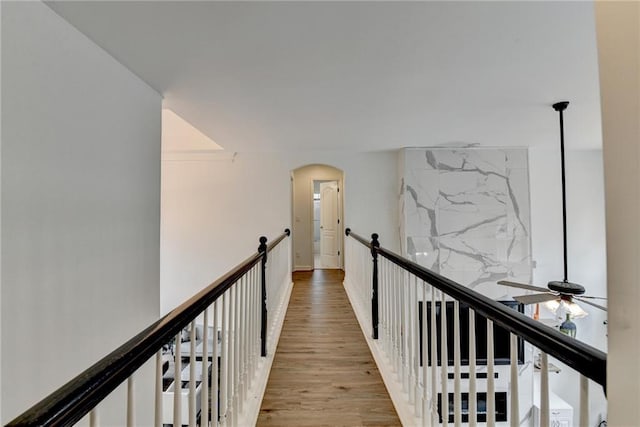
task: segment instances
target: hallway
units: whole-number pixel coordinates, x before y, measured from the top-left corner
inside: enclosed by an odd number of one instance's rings
[[[341,270],[316,270],[312,272],[293,273],[294,286],[258,420],[259,426],[312,426],[401,425],[397,415],[362,333],[342,285],[344,274]]]

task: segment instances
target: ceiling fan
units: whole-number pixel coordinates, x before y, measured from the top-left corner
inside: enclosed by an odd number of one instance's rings
[[[567,238],[566,225],[566,203],[564,137],[563,112],[569,104],[568,100],[553,104],[554,110],[559,112],[561,138],[560,139],[563,215],[563,238],[564,260],[564,277],[562,281],[550,281],[546,288],[504,280],[497,282],[498,284],[523,289],[541,292],[537,294],[524,295],[512,297],[517,301],[524,304],[531,304],[544,303],[554,314],[561,305],[570,313],[573,318],[586,316],[588,313],[583,310],[574,300],[587,304],[607,312],[607,308],[603,306],[590,301],[594,299],[607,300],[605,298],[582,295],[585,293],[585,288],[579,284],[568,282]]]

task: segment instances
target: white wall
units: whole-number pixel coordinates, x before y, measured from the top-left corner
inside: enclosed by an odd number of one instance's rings
[[[622,426],[637,425],[640,415],[640,365],[637,358],[640,353],[640,312],[637,308],[640,304],[640,229],[639,225],[640,213],[640,71],[640,2],[596,2],[596,21],[600,75],[606,196],[607,241],[609,316],[608,391],[610,415],[609,426]]]
[[[586,288],[586,294],[606,297],[607,289],[605,241],[604,186],[602,150],[586,151],[566,151],[568,268],[569,281],[581,284]],[[532,149],[529,154],[531,195],[532,251],[537,267],[533,269],[534,284],[545,287],[550,280],[563,280],[562,220],[560,160],[559,149]],[[607,318],[607,313],[583,304],[590,316],[574,320],[578,328],[578,339],[603,351],[607,351],[607,327],[603,323]],[[551,374],[551,389],[575,408],[579,408],[579,377],[570,368],[564,367],[561,374]],[[591,425],[595,425],[599,415],[607,413],[607,404],[600,386],[591,383],[590,415]],[[570,106],[565,115],[565,126],[575,125],[576,117],[570,117]],[[543,309],[540,316],[551,318],[552,314]],[[578,412],[575,412],[574,425],[578,425]],[[607,302],[595,301],[605,306]]]
[[[2,9],[2,279],[2,421],[6,422],[71,378],[158,317],[159,307],[160,96],[41,2],[3,2]]]
[[[581,284],[586,288],[586,294],[605,297],[607,291],[605,242],[604,185],[602,151],[598,150],[566,151],[568,266],[569,281]],[[561,195],[560,158],[558,150],[532,150],[530,154],[531,198],[532,214],[532,243],[533,257],[537,265],[534,271],[534,283],[544,287],[550,280],[562,280],[563,276],[562,216]],[[605,320],[606,313],[595,308],[583,306],[591,314],[584,318],[575,320],[578,327],[578,338],[583,341],[604,351],[607,349]]]
[[[167,312],[243,260],[258,248],[258,236],[274,237],[291,225],[291,171],[305,165],[319,163],[333,166],[344,171],[345,226],[365,236],[375,232],[380,233],[382,244],[394,250],[398,247],[396,160],[396,152],[351,153],[350,152],[326,152],[240,153],[233,157],[222,155],[217,161],[214,156],[202,155],[201,160],[164,160],[162,179],[161,312]]]

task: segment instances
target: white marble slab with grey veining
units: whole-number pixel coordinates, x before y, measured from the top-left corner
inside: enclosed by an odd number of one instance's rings
[[[495,284],[499,280],[507,278],[528,283],[531,279],[530,219],[528,168],[528,154],[526,149],[432,148],[403,149],[403,180],[400,200],[404,255],[432,270],[494,298],[514,294],[509,289]]]

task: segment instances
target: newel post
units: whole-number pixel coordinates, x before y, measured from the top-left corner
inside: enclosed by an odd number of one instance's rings
[[[371,250],[373,264],[372,285],[372,339],[378,339],[379,308],[378,295],[378,254],[377,250],[380,246],[377,233],[372,233]]]
[[[260,246],[259,244],[258,252],[262,255],[261,262],[261,304],[262,308],[261,313],[261,329],[260,333],[261,345],[261,356],[266,357],[267,353],[266,349],[267,315],[267,303],[266,280],[266,267],[268,250],[267,252],[267,239],[264,235],[259,238]]]

